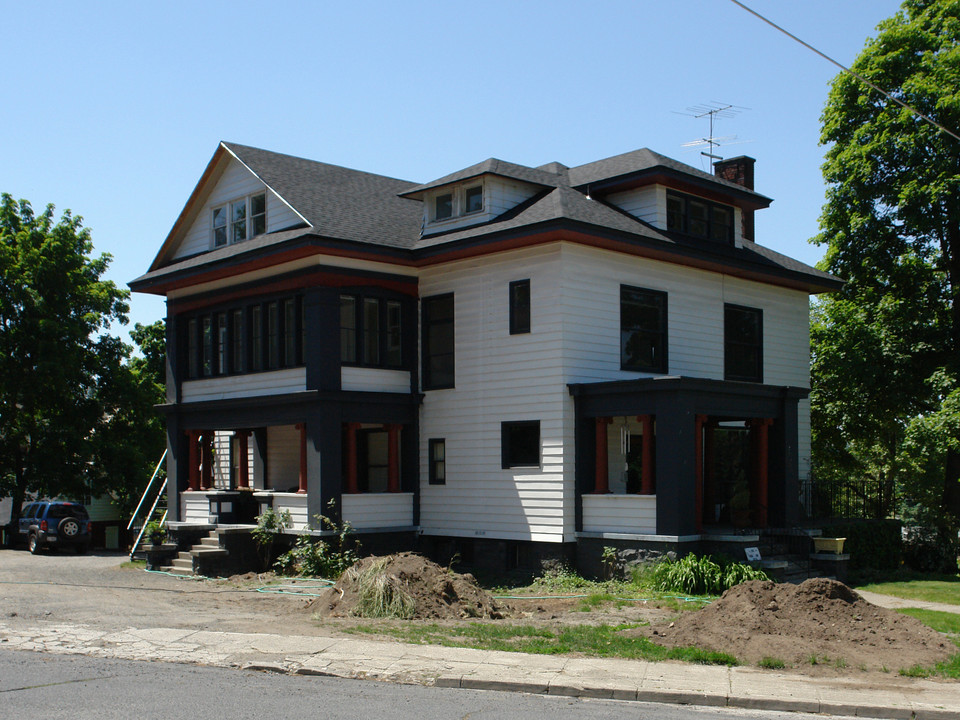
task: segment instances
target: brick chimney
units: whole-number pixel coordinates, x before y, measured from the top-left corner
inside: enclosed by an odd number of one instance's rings
[[[740,156],[720,161],[714,163],[714,172],[716,177],[738,184],[750,190],[754,190],[754,171],[755,159],[748,156]],[[754,211],[742,208],[742,235],[746,240],[754,241]]]

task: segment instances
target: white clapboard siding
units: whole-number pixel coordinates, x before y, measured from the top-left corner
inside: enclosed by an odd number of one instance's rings
[[[210,513],[210,504],[207,492],[199,491],[191,491],[180,493],[181,505],[181,512],[180,516],[183,522],[208,524],[211,520]]]
[[[341,386],[343,390],[354,391],[410,393],[411,378],[409,371],[404,371],[373,368],[351,367],[343,366],[341,370]]]
[[[300,432],[293,424],[283,426],[271,426],[267,428],[267,459],[266,463],[267,479],[267,488],[282,491],[290,489],[296,490],[299,485],[300,453]]]
[[[565,501],[565,483],[573,479],[572,457],[564,454],[564,409],[569,397],[563,378],[559,245],[508,253],[431,268],[422,273],[420,287],[422,297],[451,292],[455,293],[455,389],[426,391],[421,413],[421,529],[425,534],[471,536],[556,541],[573,536],[573,503]],[[501,469],[501,422],[513,420],[540,420],[542,467]],[[531,333],[509,335],[509,282],[529,278],[531,285]],[[430,438],[444,438],[446,451],[446,485],[428,484],[427,449]]]
[[[306,386],[306,372],[304,367],[216,378],[207,378],[182,382],[182,401],[186,403],[245,397],[284,394],[304,391]]]
[[[629,495],[617,494],[595,495],[584,494],[583,499],[583,531],[588,532],[604,532],[638,534],[656,534],[656,495]]]
[[[120,520],[120,514],[117,506],[109,495],[102,495],[91,498],[85,505],[91,522],[110,522]],[[2,522],[2,516],[0,516],[0,522]]]
[[[449,187],[430,192],[424,203],[425,237],[432,233],[445,232],[490,221],[505,212],[513,208],[543,190],[543,187],[501,177],[488,175],[483,178],[484,195],[482,211],[463,216],[459,216],[437,222],[430,222],[429,214],[436,196],[450,191]],[[431,242],[426,239],[420,244],[427,245]],[[470,180],[463,185],[471,185]]]
[[[342,514],[344,521],[349,522],[353,529],[366,529],[411,527],[413,523],[413,493],[365,493],[363,494],[343,494],[342,499]]]
[[[230,444],[233,433],[228,431],[216,431],[214,435],[213,447],[212,477],[215,488],[222,489],[230,489]]]
[[[666,190],[663,186],[653,185],[634,189],[605,196],[605,200],[620,209],[658,228],[666,229]]]
[[[174,255],[176,259],[212,250],[212,210],[225,204],[265,190],[265,185],[252,173],[237,160],[231,158],[226,161],[226,167],[193,219]],[[266,217],[267,231],[272,232],[290,227],[303,222],[301,218],[285,203],[270,190],[266,188],[267,210]]]
[[[302,494],[282,492],[276,492],[271,495],[273,503],[273,508],[277,513],[281,513],[285,511],[290,513],[291,524],[290,531],[298,532],[309,527],[310,523],[307,506],[308,494]]]

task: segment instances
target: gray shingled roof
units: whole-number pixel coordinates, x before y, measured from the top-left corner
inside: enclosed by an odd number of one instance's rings
[[[686,256],[699,255],[761,272],[805,276],[817,286],[838,286],[839,279],[763,246],[745,240],[739,248],[705,242],[662,231],[599,200],[590,199],[580,190],[589,184],[661,168],[706,182],[723,185],[766,202],[766,198],[734,183],[720,179],[649,150],[643,149],[569,169],[557,162],[531,168],[492,159],[422,185],[232,143],[222,144],[306,219],[310,226],[279,231],[160,266],[131,283],[145,287],[173,276],[203,272],[204,268],[239,262],[272,249],[283,249],[305,243],[322,245],[331,241],[379,246],[415,258],[421,252],[433,254],[439,246],[479,242],[561,222],[572,223],[588,233],[592,227],[598,232],[659,246]],[[468,227],[421,236],[422,204],[407,198],[434,187],[475,177],[487,173],[540,185],[543,191],[493,220]]]
[[[414,183],[237,144],[223,142],[224,146],[234,154],[269,186],[307,220],[316,234],[324,237],[401,248],[411,247],[418,237],[422,214],[421,204],[400,198],[399,194],[408,191]]]
[[[406,197],[420,197],[424,191],[487,174],[491,174],[548,187],[554,187],[558,185],[560,180],[556,173],[507,162],[495,158],[491,158],[474,165],[425,184],[419,185],[401,194]]]

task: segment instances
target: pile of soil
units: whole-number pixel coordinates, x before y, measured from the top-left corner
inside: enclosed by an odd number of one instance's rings
[[[788,665],[897,671],[917,664],[926,666],[948,659],[957,649],[943,636],[914,618],[870,604],[843,583],[816,577],[798,585],[753,581],[736,586],[724,593],[717,601],[697,612],[685,613],[674,622],[637,630],[657,643],[669,646],[692,646],[732,654],[742,662],[754,664],[765,658],[777,658]]]
[[[505,608],[495,601],[493,597],[479,586],[473,575],[455,573],[415,553],[405,552],[386,556],[370,556],[361,560],[341,576],[336,585],[312,603],[310,609],[323,617],[347,617],[355,614],[358,598],[357,574],[376,563],[385,562],[384,573],[395,580],[397,584],[414,602],[414,618],[450,620],[465,618],[477,618],[498,619],[503,617]]]

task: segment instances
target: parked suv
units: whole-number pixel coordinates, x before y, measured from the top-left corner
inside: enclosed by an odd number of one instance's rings
[[[17,537],[18,541],[25,542],[31,553],[37,554],[45,547],[72,547],[78,555],[89,549],[91,525],[87,511],[83,505],[76,503],[55,501],[32,502],[23,508],[19,522]]]

